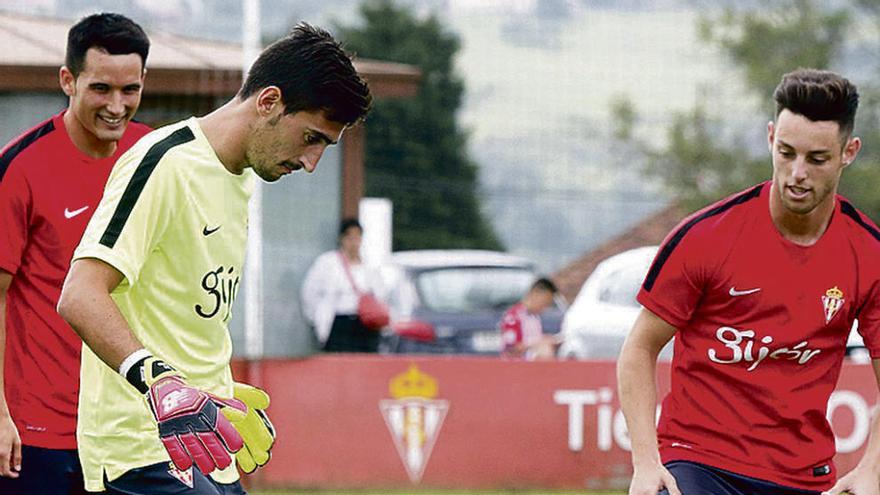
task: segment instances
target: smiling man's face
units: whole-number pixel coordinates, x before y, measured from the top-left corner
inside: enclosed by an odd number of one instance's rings
[[[73,118],[64,119],[73,142],[86,153],[91,155],[100,154],[122,137],[128,124],[138,109],[141,99],[144,77],[144,72],[141,58],[137,53],[112,55],[99,48],[90,48],[86,53],[84,67],[76,77],[66,67],[61,69],[61,84],[64,91],[69,97],[69,112]]]

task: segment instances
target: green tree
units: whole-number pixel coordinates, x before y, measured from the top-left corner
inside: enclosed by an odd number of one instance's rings
[[[347,49],[364,58],[372,58],[415,65],[423,72],[418,95],[412,98],[376,102],[367,122],[366,158],[367,168],[366,193],[370,196],[389,197],[393,202],[394,249],[445,248],[475,248],[500,249],[501,244],[481,211],[477,193],[477,167],[467,155],[467,136],[458,125],[455,115],[461,104],[464,87],[462,78],[454,72],[453,60],[460,47],[457,37],[445,29],[434,14],[422,19],[390,0],[367,0],[361,7],[362,24],[354,26],[338,26],[337,31]]]
[[[734,147],[720,143],[714,136],[720,135],[723,125],[721,120],[711,118],[701,106],[688,113],[676,115],[667,132],[667,145],[660,151],[646,150],[650,172],[660,177],[669,188],[673,190],[682,205],[689,210],[695,210],[728,194],[737,191],[768,178],[769,165],[765,158],[750,157],[741,153],[744,146]]]
[[[772,92],[783,74],[800,66],[836,70],[835,64],[841,57],[852,35],[861,32],[853,27],[858,18],[871,15],[880,26],[880,3],[876,0],[855,0],[851,7],[834,10],[821,8],[822,3],[812,0],[790,0],[772,7],[751,11],[728,10],[717,16],[703,16],[698,25],[703,40],[719,45],[741,71],[749,91],[761,100],[761,113],[771,119],[775,110],[772,100]],[[674,197],[686,206],[693,209],[769,178],[771,171],[771,162],[766,146],[757,147],[738,132],[725,127],[723,119],[709,115],[703,106],[677,114],[668,129],[666,143],[658,149],[632,138],[625,141],[641,150],[646,159],[648,172],[659,178]],[[860,86],[861,102],[855,133],[862,137],[865,145],[856,162],[845,171],[840,191],[871,217],[880,219],[880,136],[877,105],[880,101],[879,89],[863,82]],[[620,116],[616,119],[632,123],[633,116]],[[732,136],[726,140],[718,136]]]
[[[825,11],[819,8],[813,0],[789,0],[778,5],[776,9],[739,12],[730,9],[718,18],[703,17],[699,22],[703,39],[718,43],[742,70],[749,86],[760,95],[770,95],[778,83],[782,74],[798,67],[829,68],[842,47],[847,29],[850,25],[850,13],[846,10]]]

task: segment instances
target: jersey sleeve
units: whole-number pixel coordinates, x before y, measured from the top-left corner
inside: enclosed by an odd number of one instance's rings
[[[27,242],[32,208],[32,201],[31,190],[25,176],[18,167],[13,164],[7,170],[0,183],[0,268],[10,273],[14,274],[18,271]]]
[[[660,247],[638,294],[637,299],[644,307],[674,327],[683,328],[690,319],[703,293],[710,270],[708,265],[712,262],[707,260],[697,232],[690,232],[686,235],[679,236],[679,231],[673,231]]]
[[[862,336],[865,346],[868,350],[872,359],[880,359],[880,280],[876,280],[871,289],[864,305],[859,311],[857,315],[858,323],[858,332]]]
[[[179,182],[176,178],[174,167],[166,163],[168,154],[155,158],[151,153],[155,146],[149,150],[139,150],[136,146],[121,156],[112,170],[101,201],[88,225],[81,241],[74,253],[73,260],[85,258],[95,258],[111,265],[122,273],[130,286],[137,281],[145,260],[157,246],[172,220],[173,213],[181,206],[172,203],[179,191]]]

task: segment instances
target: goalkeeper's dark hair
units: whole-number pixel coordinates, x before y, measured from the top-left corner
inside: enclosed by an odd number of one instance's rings
[[[363,119],[370,109],[372,98],[367,84],[357,73],[350,58],[328,32],[301,22],[286,36],[267,47],[253,64],[238,94],[239,99],[244,100],[268,86],[277,86],[281,91],[286,113],[323,110],[329,120],[348,125],[352,125]]]
[[[854,130],[854,122],[859,102],[859,95],[856,86],[845,78],[831,71],[801,68],[784,75],[774,93],[774,99],[776,103],[776,117],[786,108],[793,113],[801,115],[812,121],[833,121],[838,123],[841,137],[845,143]]]
[[[119,14],[111,13],[98,13],[83,18],[69,30],[66,50],[65,65],[75,77],[84,69],[87,50],[91,48],[97,48],[103,50],[112,55],[123,55],[135,53],[140,56],[143,70],[146,63],[150,47],[150,41],[143,29],[136,23],[127,17]]]

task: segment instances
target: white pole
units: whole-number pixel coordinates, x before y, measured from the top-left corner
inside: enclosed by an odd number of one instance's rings
[[[390,255],[392,250],[393,208],[391,200],[387,198],[362,198],[359,203],[358,218],[363,228],[363,238],[361,246],[361,255],[365,264],[369,266],[381,266]]]
[[[263,277],[263,264],[262,201],[262,181],[256,178],[255,187],[249,205],[248,241],[244,275],[245,283],[245,354],[248,359],[260,359],[263,355],[263,299],[262,295]],[[242,0],[243,18],[242,31],[243,57],[242,66],[243,81],[251,65],[258,56],[261,49],[260,32],[260,0]]]

